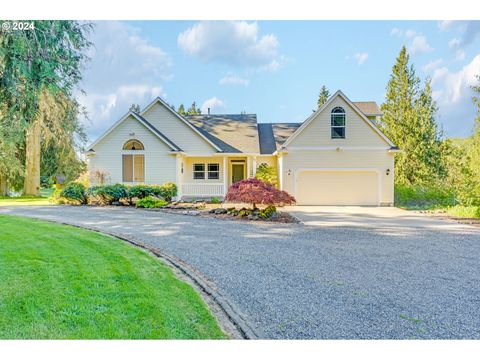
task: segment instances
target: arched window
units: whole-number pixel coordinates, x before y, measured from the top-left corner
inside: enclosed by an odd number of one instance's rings
[[[344,139],[345,137],[345,127],[346,121],[345,110],[341,107],[335,107],[331,112],[331,138],[334,139]]]
[[[134,154],[130,151],[139,151],[144,150],[144,146],[139,140],[131,139],[124,144],[123,149],[126,153],[122,154],[123,176],[123,182],[129,183],[133,183],[144,182],[145,166],[145,156],[143,153],[139,154]]]
[[[123,150],[144,150],[144,146],[143,145],[140,141],[133,139],[126,142],[123,147]]]

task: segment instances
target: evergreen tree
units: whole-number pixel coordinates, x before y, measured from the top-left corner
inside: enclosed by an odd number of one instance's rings
[[[136,104],[133,104],[131,105],[129,110],[132,111],[136,113],[140,113],[140,105]]]
[[[187,115],[201,115],[201,110],[198,108],[197,107],[195,100],[187,111]]]
[[[29,195],[39,195],[41,146],[53,140],[62,146],[76,146],[68,141],[76,136],[61,137],[71,131],[70,136],[81,127],[76,116],[82,108],[74,99],[74,91],[81,79],[81,73],[84,63],[87,59],[86,52],[91,44],[86,37],[93,26],[75,21],[34,21],[34,29],[26,31],[10,31],[0,30],[0,102],[3,107],[0,111],[2,123],[12,121],[18,124],[23,134],[20,139],[17,133],[8,135],[8,142],[16,138],[18,151],[17,156],[23,163],[19,173],[24,179],[24,194]],[[13,175],[2,173],[3,178]]]
[[[443,177],[445,173],[443,166],[441,133],[438,128],[435,119],[437,108],[432,98],[430,80],[426,81],[425,88],[420,89],[420,80],[416,75],[413,66],[409,64],[409,57],[404,45],[401,50],[392,71],[387,87],[386,99],[381,108],[383,115],[379,125],[384,132],[402,151],[395,155],[396,183],[406,185],[431,185],[437,180]]]
[[[329,91],[324,84],[321,88],[317,102],[317,107],[319,108],[325,104],[328,99],[330,95]]]
[[[183,115],[181,116],[186,115],[185,108],[183,104],[180,104],[180,105],[177,112],[179,113],[177,114]]]

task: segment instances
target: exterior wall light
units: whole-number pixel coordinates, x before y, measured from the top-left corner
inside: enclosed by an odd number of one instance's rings
[[[387,177],[390,173],[390,169],[387,169],[386,172]]]
[[[290,176],[291,175],[291,171],[290,168],[287,172],[287,175]]]

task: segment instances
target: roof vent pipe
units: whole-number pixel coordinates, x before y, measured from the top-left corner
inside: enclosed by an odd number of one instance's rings
[[[208,116],[210,116],[210,106],[207,111],[208,111]]]

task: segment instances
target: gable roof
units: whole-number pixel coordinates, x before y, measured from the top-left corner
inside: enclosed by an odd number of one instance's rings
[[[93,143],[88,148],[92,149],[102,140],[117,127],[124,121],[131,116],[144,126],[160,139],[168,146],[170,147],[172,151],[177,151],[182,152],[181,148],[179,147],[172,141],[163,134],[144,118],[138,114],[132,111],[130,111],[127,113],[115,123],[105,132]]]
[[[144,115],[153,105],[157,103],[157,102],[161,104],[174,115],[183,122],[189,127],[203,139],[218,151],[222,153],[222,149],[217,145],[202,132],[200,131],[182,116],[174,110],[164,101],[159,97],[157,97],[148,105],[140,112],[140,115]]]
[[[233,153],[260,153],[259,131],[257,127],[257,118],[255,114],[215,114],[213,115],[206,115],[184,116],[189,122],[202,132],[224,152]]]
[[[290,144],[292,140],[306,128],[318,114],[322,112],[335,98],[340,97],[351,106],[354,111],[373,129],[389,146],[393,147],[395,146],[390,139],[387,138],[376,126],[372,121],[368,119],[364,113],[352,102],[347,98],[345,94],[338,89],[325,103],[325,104],[318,109],[304,121],[301,125],[285,142],[282,146],[284,148]]]

